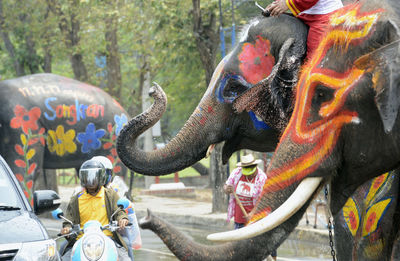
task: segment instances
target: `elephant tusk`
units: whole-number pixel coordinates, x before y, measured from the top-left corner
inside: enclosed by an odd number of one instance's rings
[[[312,178],[307,178],[303,180],[289,198],[278,208],[273,212],[266,217],[258,221],[243,228],[231,231],[224,232],[211,234],[207,236],[207,239],[213,241],[232,241],[241,240],[249,238],[254,237],[263,233],[267,232],[280,225],[287,220],[301,208],[313,194],[320,184],[322,180],[322,177]]]
[[[216,144],[212,144],[208,147],[205,158],[208,158],[214,149]]]

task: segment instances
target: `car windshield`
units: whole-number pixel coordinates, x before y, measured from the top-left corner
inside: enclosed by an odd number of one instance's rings
[[[9,176],[5,169],[0,165],[0,211],[3,210],[14,210],[11,208],[5,208],[4,206],[20,208],[24,207],[23,206],[23,204],[17,194],[17,192],[11,181]]]

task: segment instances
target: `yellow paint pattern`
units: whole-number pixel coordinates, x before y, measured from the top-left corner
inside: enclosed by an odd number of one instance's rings
[[[26,157],[29,161],[34,156],[36,152],[35,149],[30,149],[26,155]]]
[[[370,208],[368,210],[366,214],[366,218],[365,221],[364,219],[362,236],[364,237],[375,231],[382,216],[382,215],[388,206],[392,199],[391,198],[387,198],[387,199],[381,201],[375,204]]]
[[[348,228],[353,236],[354,237],[355,237],[360,224],[360,218],[359,211],[357,207],[355,202],[351,196],[347,201],[343,208],[343,216]]]
[[[365,205],[368,206],[369,206],[370,202],[375,198],[378,191],[385,183],[389,175],[389,173],[386,173],[382,175],[373,179],[373,180],[367,195],[365,199]]]
[[[59,156],[64,156],[66,152],[73,153],[77,150],[77,146],[74,142],[75,134],[75,130],[71,129],[64,133],[64,128],[62,125],[58,125],[55,132],[54,130],[48,130],[47,144],[48,142],[49,151],[53,153],[54,151]]]

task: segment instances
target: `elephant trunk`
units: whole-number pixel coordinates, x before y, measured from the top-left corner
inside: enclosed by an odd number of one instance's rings
[[[134,171],[144,175],[156,176],[169,174],[183,169],[190,166],[203,158],[206,154],[208,146],[221,140],[222,139],[213,133],[218,133],[209,129],[221,124],[217,120],[219,111],[209,105],[204,105],[206,101],[199,105],[201,109],[203,105],[207,110],[194,112],[176,136],[163,148],[152,151],[146,152],[138,148],[136,141],[140,134],[147,130],[157,122],[165,111],[167,102],[166,96],[161,87],[156,84],[150,91],[149,95],[154,98],[154,103],[148,110],[130,120],[128,124],[124,126],[119,135],[117,141],[117,151],[120,159],[127,167]]]
[[[280,225],[272,230],[247,239],[211,245],[206,245],[197,243],[180,232],[170,224],[162,219],[157,217],[148,210],[148,216],[138,221],[142,229],[149,229],[158,235],[179,260],[213,260],[217,261],[230,260],[263,260],[287,238],[297,225],[311,201],[310,198],[303,207],[302,207],[288,219]],[[258,204],[258,209],[270,208],[274,209],[284,201],[293,190],[290,189],[274,193],[268,193],[263,195]],[[234,231],[240,233],[240,229]]]
[[[221,244],[207,245],[194,242],[193,240],[179,231],[170,223],[156,216],[148,209],[148,215],[140,220],[139,224],[142,229],[149,229],[156,233],[176,257],[180,260],[191,261],[206,261],[210,260],[219,261],[230,260],[234,261],[251,260],[262,260],[268,256],[272,249],[272,248],[267,245],[264,240],[259,237],[243,241],[232,242]]]

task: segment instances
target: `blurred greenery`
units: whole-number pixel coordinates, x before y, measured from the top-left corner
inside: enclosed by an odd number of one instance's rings
[[[101,87],[113,95],[132,116],[141,113],[141,89],[140,80],[144,56],[150,67],[152,81],[158,82],[164,89],[168,97],[167,111],[162,119],[163,141],[167,141],[177,133],[197,105],[206,89],[205,75],[197,48],[193,30],[193,8],[192,1],[183,0],[165,0],[155,1],[133,0],[118,1],[110,0],[36,0],[26,1],[0,0],[1,7],[0,22],[1,39],[0,44],[0,56],[2,60],[0,71],[1,79],[9,79],[25,74],[45,72],[45,59],[51,57],[50,69],[52,73],[74,78],[74,72],[71,62],[72,55],[80,54],[88,76],[88,83]],[[111,17],[116,18],[116,23],[121,76],[121,90],[110,90],[105,83],[107,80],[101,73],[105,70],[95,65],[95,58],[102,55],[107,55],[107,44],[112,44],[104,38],[109,25],[105,22]],[[232,24],[231,3],[235,3],[234,16],[237,30],[255,15],[259,15],[260,10],[254,5],[254,1],[242,0],[222,0],[223,26],[229,28]],[[215,0],[201,1],[202,21],[206,26],[210,15],[214,14],[218,20],[217,24],[219,27],[219,1]],[[226,46],[230,49],[230,34],[226,32]],[[15,66],[17,61],[22,67],[22,72],[18,73]],[[6,44],[7,36],[15,53]],[[258,1],[265,7],[269,1]],[[216,64],[222,58],[218,54]]]

